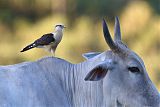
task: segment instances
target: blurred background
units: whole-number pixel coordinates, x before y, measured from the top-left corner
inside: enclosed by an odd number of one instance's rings
[[[31,43],[36,39],[46,33],[53,31],[55,24],[60,23],[64,23],[67,27],[64,32],[64,36],[61,43],[58,47],[56,52],[56,56],[63,58],[73,63],[78,63],[83,61],[81,54],[92,51],[97,51],[102,52],[108,49],[102,34],[102,25],[101,27],[102,18],[106,19],[111,33],[113,36],[114,20],[114,16],[119,16],[120,20],[121,26],[122,37],[125,43],[134,51],[141,56],[145,63],[149,75],[156,86],[160,89],[160,0],[0,0],[0,61],[0,65],[16,64],[25,61],[33,61],[43,57],[51,54],[40,49],[33,49],[24,53],[20,53],[20,50],[25,46]]]

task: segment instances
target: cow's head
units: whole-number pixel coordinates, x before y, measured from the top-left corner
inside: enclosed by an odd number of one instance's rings
[[[87,81],[97,81],[103,79],[104,89],[108,95],[105,95],[110,97],[110,100],[115,100],[113,101],[118,103],[116,104],[120,104],[131,107],[138,107],[149,106],[156,107],[158,106],[159,96],[158,92],[150,80],[147,73],[143,62],[139,56],[128,48],[121,40],[121,36],[119,20],[117,16],[115,19],[115,25],[114,40],[112,40],[111,36],[106,23],[104,19],[103,22],[103,31],[105,39],[107,43],[111,50],[112,51],[106,51],[104,55],[105,55],[105,59],[92,69],[87,75],[85,79]]]

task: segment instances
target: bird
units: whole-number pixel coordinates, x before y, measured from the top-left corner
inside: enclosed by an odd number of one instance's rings
[[[36,40],[32,43],[28,45],[19,52],[24,52],[29,50],[33,48],[42,48],[47,51],[52,53],[54,57],[55,55],[55,51],[58,45],[61,41],[63,34],[63,29],[66,28],[63,24],[57,24],[55,27],[55,32],[45,34],[38,39]]]

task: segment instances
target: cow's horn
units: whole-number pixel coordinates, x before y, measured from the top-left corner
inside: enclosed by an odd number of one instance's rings
[[[115,19],[115,23],[114,34],[114,40],[117,41],[121,41],[121,35],[120,26],[119,19],[116,15]]]
[[[113,50],[116,50],[117,48],[117,47],[113,40],[112,39],[110,34],[106,23],[104,19],[103,18],[103,23],[102,21],[103,27],[103,32],[105,40],[110,48]]]

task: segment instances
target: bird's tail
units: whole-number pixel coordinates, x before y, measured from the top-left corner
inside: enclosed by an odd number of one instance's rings
[[[24,48],[22,48],[24,49],[19,52],[23,52],[36,47],[36,45],[37,44],[33,43],[29,45]]]

